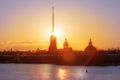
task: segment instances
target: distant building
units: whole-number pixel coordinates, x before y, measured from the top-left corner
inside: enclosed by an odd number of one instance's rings
[[[67,38],[65,38],[65,42],[63,44],[63,48],[64,52],[72,52],[73,51],[71,47],[69,47],[69,42],[68,44]]]
[[[92,44],[92,42],[90,38],[89,45],[85,48],[84,52],[89,55],[96,55],[97,54],[97,50]]]

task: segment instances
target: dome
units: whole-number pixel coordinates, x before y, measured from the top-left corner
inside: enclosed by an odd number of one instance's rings
[[[92,44],[92,42],[90,38],[89,45],[85,48],[84,52],[87,54],[91,54],[90,55],[92,54],[93,55],[97,54],[97,50]]]

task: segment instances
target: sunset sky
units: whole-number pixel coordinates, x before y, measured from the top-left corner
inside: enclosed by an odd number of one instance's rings
[[[97,49],[119,48],[120,48],[120,0],[0,0],[0,50],[3,50],[12,48],[16,50],[26,50],[39,48],[43,50],[44,49],[48,49],[51,32],[50,33],[52,24],[51,20],[52,11],[51,7],[54,6],[55,10],[55,27],[57,32],[58,30],[57,41],[58,45],[57,46],[58,48],[62,48],[63,46],[64,39],[67,38],[70,46],[71,47],[75,50],[84,50],[84,48],[88,45],[89,39],[90,38],[92,38],[93,44]]]

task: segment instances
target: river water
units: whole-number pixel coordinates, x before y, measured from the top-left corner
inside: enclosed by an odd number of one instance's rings
[[[99,67],[93,67],[77,66],[61,66],[46,64],[0,64],[0,80],[120,80],[120,66],[115,66]]]

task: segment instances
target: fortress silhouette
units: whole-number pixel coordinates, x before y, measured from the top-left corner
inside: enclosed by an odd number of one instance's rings
[[[54,7],[52,7],[52,33],[50,37],[50,43],[48,51],[49,49],[49,53],[56,53],[57,51],[57,39],[54,33]],[[97,50],[92,44],[92,42],[90,38],[89,44],[85,49],[85,53],[94,55],[97,54]],[[63,51],[67,53],[67,50],[69,53],[72,52],[72,48],[70,46],[69,48],[69,43],[68,43],[66,38],[65,37],[65,41],[63,45],[64,49],[63,47]]]

